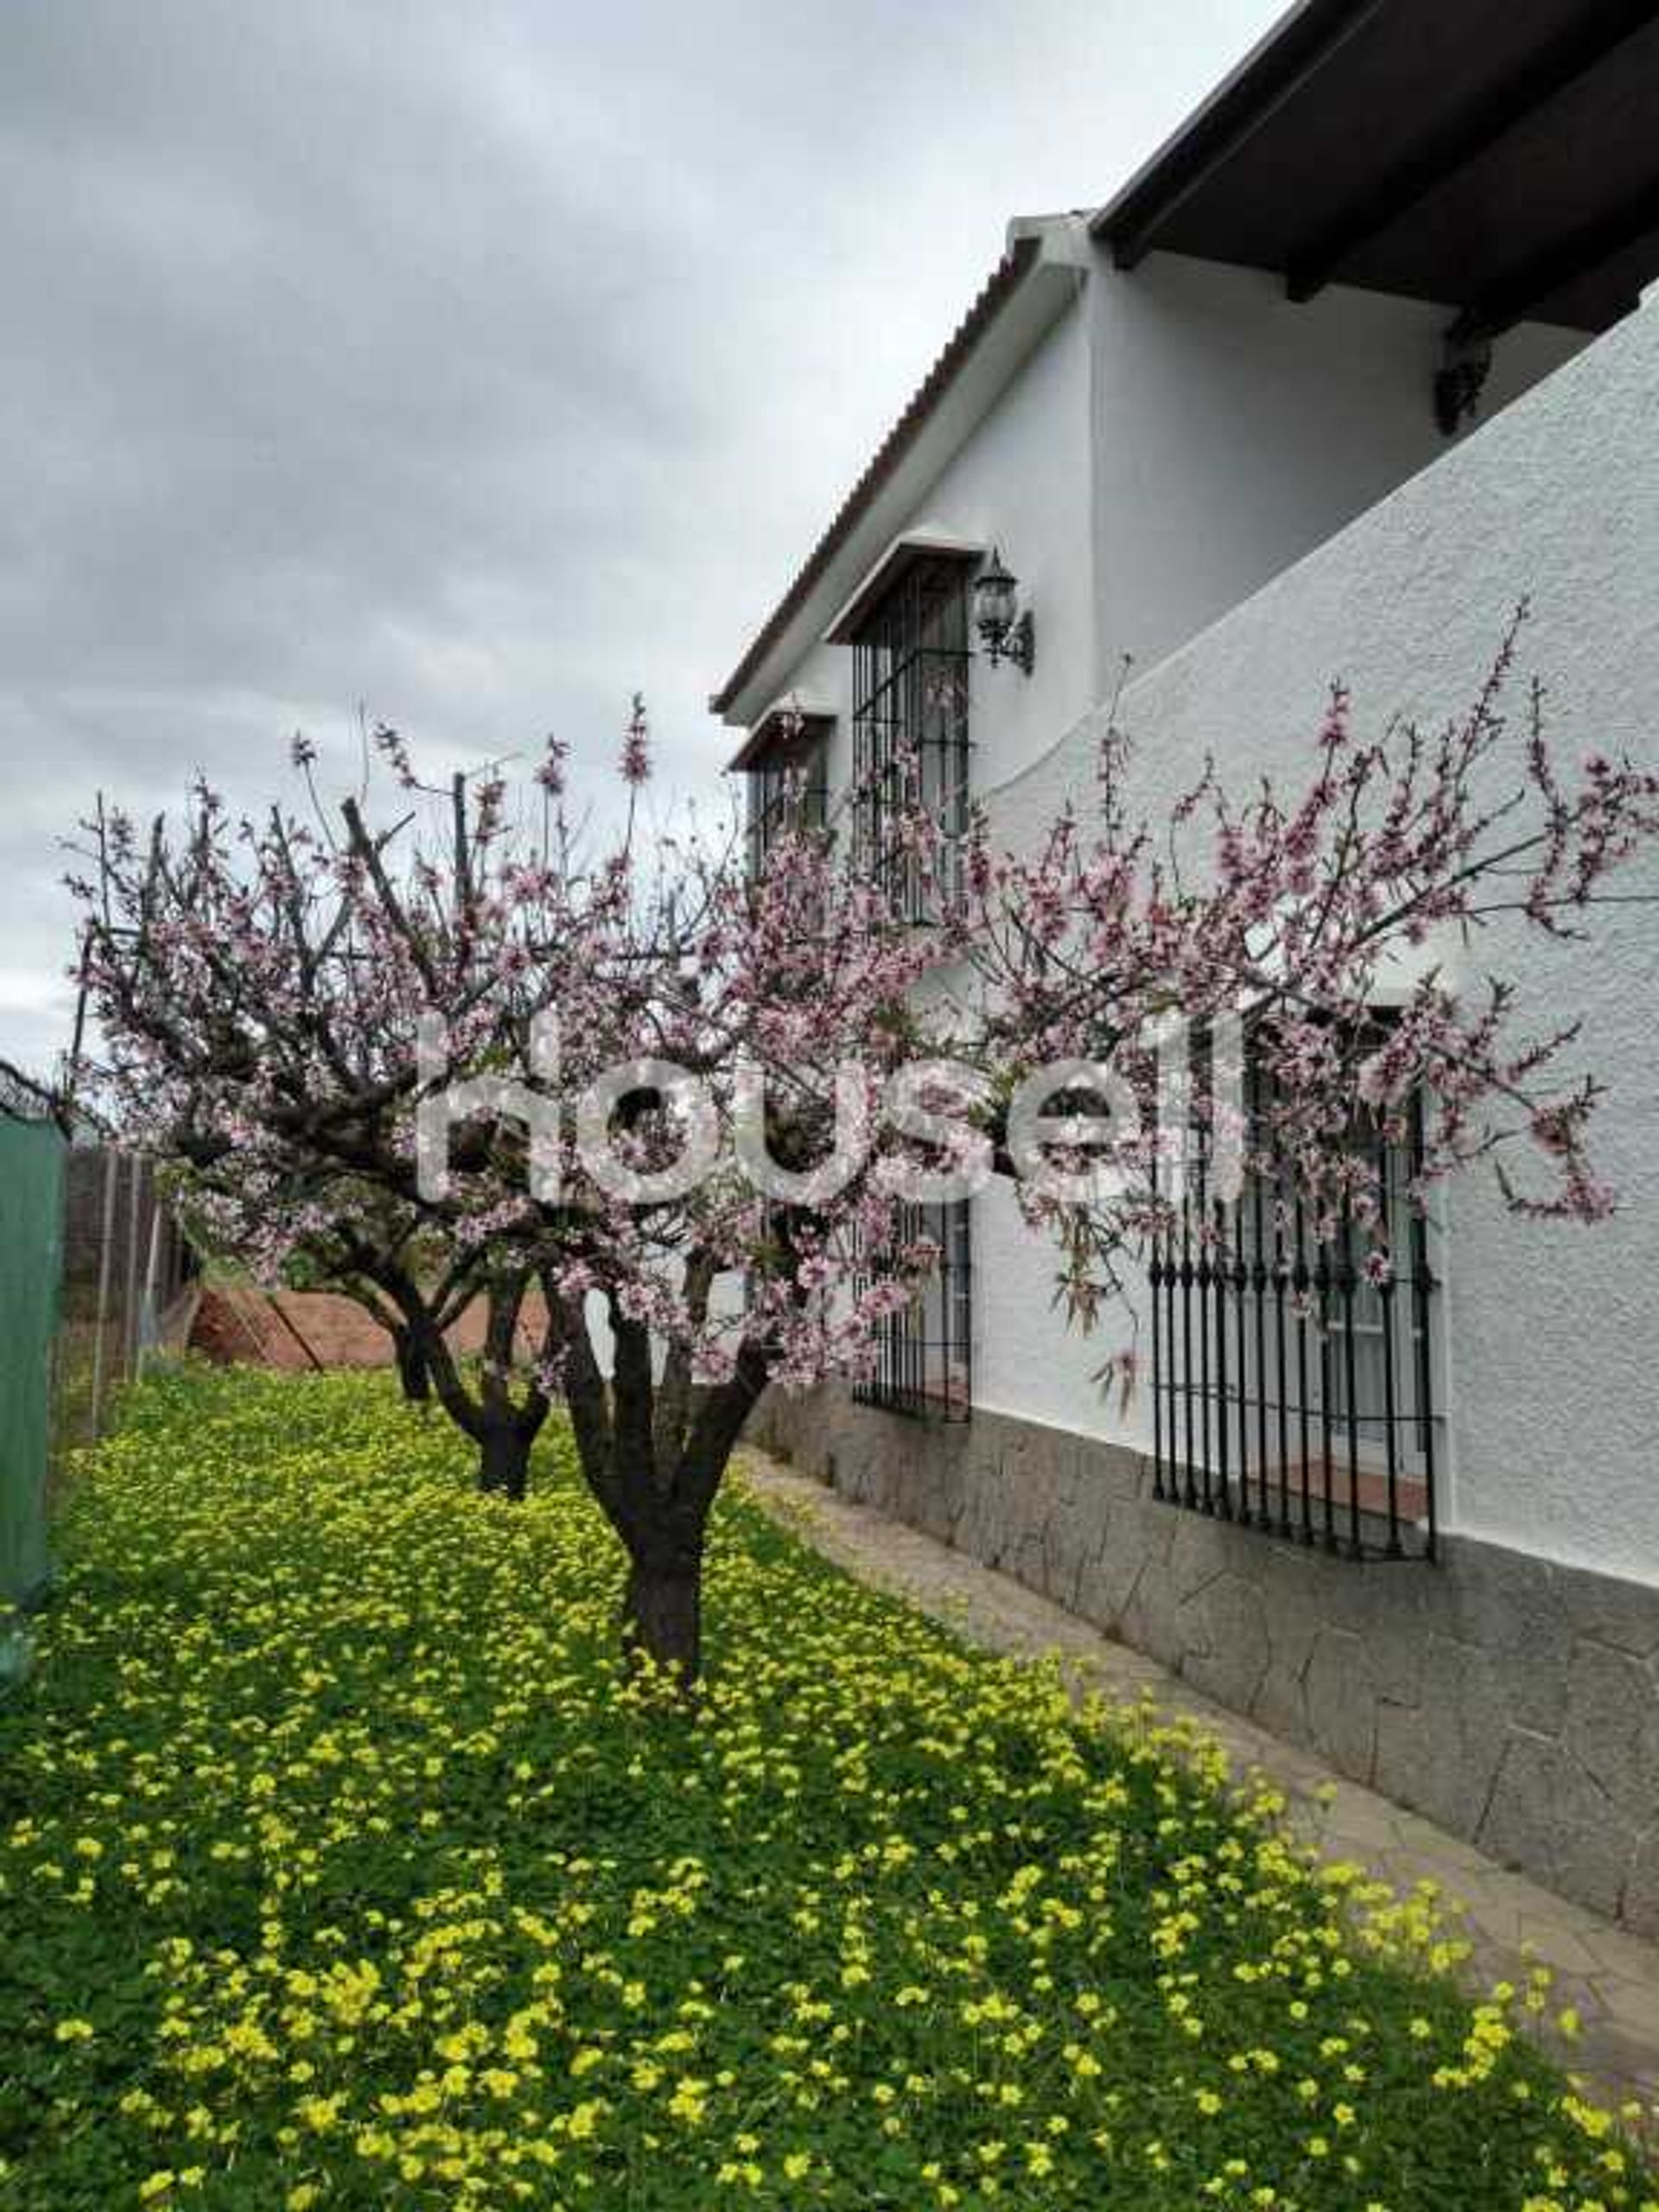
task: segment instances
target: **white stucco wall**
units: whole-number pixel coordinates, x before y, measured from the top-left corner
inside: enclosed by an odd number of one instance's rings
[[[1522,593],[1535,601],[1527,660],[1550,680],[1560,734],[1569,746],[1629,744],[1659,763],[1659,313],[1650,309],[1593,346],[1563,331],[1524,327],[1501,340],[1477,426],[1448,443],[1433,420],[1431,385],[1448,310],[1335,288],[1306,307],[1290,304],[1274,278],[1160,254],[1125,276],[1102,258],[1046,276],[1072,289],[988,409],[930,473],[912,463],[865,531],[864,565],[896,536],[921,525],[1001,548],[1037,614],[1037,675],[973,665],[974,779],[1013,844],[1090,782],[1096,719],[1126,652],[1136,667],[1122,712],[1139,744],[1140,803],[1154,815],[1187,782],[1208,747],[1237,775],[1300,770],[1331,678],[1347,680],[1363,716],[1448,713],[1468,701]],[[1494,939],[1486,957],[1538,991],[1548,1010],[1584,1009],[1594,1065],[1616,1084],[1601,1150],[1630,1209],[1599,1233],[1519,1225],[1485,1188],[1459,1191],[1450,1221],[1447,1524],[1524,1550],[1659,1582],[1659,1103],[1646,1039],[1659,1009],[1659,925],[1641,907],[1605,912],[1591,955]],[[976,1202],[975,1399],[988,1410],[1150,1446],[1146,1398],[1122,1418],[1088,1377],[1129,1335],[1122,1315],[1081,1344],[1052,1310],[1053,1253],[1025,1234],[1006,1192]],[[838,716],[832,784],[850,772],[852,651],[814,642],[766,676],[766,700],[792,690]],[[850,568],[799,632],[817,638],[857,580]]]
[[[1184,257],[1156,253],[1130,275],[1116,271],[1103,255],[1090,282],[1097,470],[1096,564],[1100,593],[1098,693],[1104,695],[1124,654],[1145,670],[1449,448],[1433,416],[1432,383],[1451,309],[1336,286],[1300,306],[1287,299],[1281,278]],[[1484,422],[1584,345],[1578,334],[1525,325],[1500,340],[1480,410]]]
[[[1080,283],[1075,303],[1058,318],[975,431],[930,483],[885,518],[886,542],[922,526],[963,541],[998,544],[1036,619],[1038,654],[1033,677],[976,658],[969,669],[974,788],[994,789],[1052,747],[1054,737],[1088,713],[1098,694],[1090,447],[1091,372],[1086,289]],[[1104,1427],[1100,1394],[1088,1382],[1090,1362],[1051,1315],[1042,1375],[1020,1370],[1020,1354],[1033,1340],[1032,1313],[1048,1312],[1057,1265],[1051,1247],[1025,1235],[1010,1193],[993,1189],[974,1207],[976,1402],[1071,1427]],[[794,665],[780,687],[836,715],[830,766],[832,791],[852,774],[852,648],[817,643]],[[1033,1390],[1041,1391],[1042,1411],[1032,1411]]]
[[[1014,774],[1111,689],[1125,655],[1147,670],[1449,448],[1432,415],[1431,386],[1446,309],[1337,287],[1299,307],[1271,276],[1160,254],[1127,276],[1057,225],[1043,283],[1067,294],[971,428],[941,437],[944,460],[927,472],[910,462],[862,531],[865,561],[910,530],[1000,546],[1037,619],[1039,653],[1033,678],[976,660],[970,677],[976,785],[989,789]],[[820,641],[856,576],[837,569],[823,603],[800,626],[810,643],[768,673],[762,705],[791,692],[837,715],[832,780],[851,772],[852,649]],[[1585,343],[1571,332],[1525,325],[1502,340],[1481,406],[1485,423]]]
[[[1522,664],[1548,683],[1553,734],[1565,757],[1624,750],[1659,767],[1659,311],[1649,308],[1614,331],[1315,552],[1141,677],[1126,693],[1122,716],[1136,743],[1137,801],[1155,817],[1212,751],[1225,772],[1302,777],[1329,680],[1348,682],[1362,725],[1376,728],[1397,711],[1436,721],[1471,699],[1516,600],[1532,599]],[[1618,1220],[1598,1230],[1526,1224],[1512,1217],[1485,1177],[1466,1179],[1451,1195],[1445,1254],[1450,1461],[1444,1514],[1448,1526],[1544,1556],[1659,1584],[1659,909],[1626,904],[1598,913],[1591,946],[1556,946],[1515,921],[1494,925],[1468,964],[1514,977],[1543,1025],[1583,1014],[1583,1059],[1611,1084],[1598,1153],[1625,1201]],[[1044,1303],[1014,1293],[1031,1260],[1007,1256],[988,1215],[976,1285],[997,1312],[980,1342],[983,1402],[1028,1418],[1101,1430],[1076,1409],[1076,1372],[1104,1352],[1070,1353]],[[1023,843],[1066,791],[1087,788],[1096,724],[1092,721],[994,798],[1000,840]],[[1659,894],[1659,867],[1649,858],[1617,887]]]
[[[1299,307],[1272,276],[1161,253],[1127,276],[1060,221],[1048,226],[1042,335],[1008,339],[1015,365],[985,372],[991,399],[972,426],[940,430],[941,461],[925,469],[912,457],[860,531],[863,563],[912,529],[1001,548],[1038,623],[1037,668],[1032,678],[976,660],[970,675],[976,785],[986,790],[1019,772],[1111,688],[1125,655],[1146,670],[1449,449],[1433,417],[1431,387],[1447,309],[1338,287]],[[820,642],[860,573],[842,564],[798,628],[809,643],[768,672],[760,706],[792,692],[838,717],[832,779],[851,772],[852,649]],[[1480,411],[1485,423],[1583,346],[1578,334],[1525,325],[1501,340]]]
[[[1089,453],[1089,327],[1081,276],[1077,302],[1057,324],[969,442],[957,454],[903,525],[929,520],[968,542],[996,544],[1020,582],[1022,603],[1033,608],[1037,632],[1036,666],[1028,678],[1007,663],[994,669],[977,655],[970,668],[970,728],[975,786],[989,787],[1014,773],[1088,709],[1096,696],[1093,625],[1097,598],[1093,572]]]
[[[1098,1332],[1085,1337],[1072,1332],[1053,1305],[1059,1258],[1051,1239],[1026,1227],[1010,1184],[998,1179],[972,1201],[972,1257],[973,1397],[975,1408],[1028,1421],[1137,1444],[1142,1442],[1134,1419],[1125,1425],[1092,1376],[1133,1334],[1123,1312],[1113,1311],[1103,1319]]]
[[[971,664],[969,715],[976,785],[999,783],[1051,743],[1095,701],[1094,595],[1089,471],[1089,328],[1080,296],[1059,317],[1014,376],[988,415],[930,483],[883,517],[883,543],[923,528],[963,543],[998,545],[1036,614],[1039,643],[1034,672],[1029,679],[1008,664],[992,669],[978,657]],[[854,649],[817,642],[779,677],[778,696],[793,693],[837,716],[830,763],[832,789],[851,776]],[[820,632],[839,609],[825,606]]]

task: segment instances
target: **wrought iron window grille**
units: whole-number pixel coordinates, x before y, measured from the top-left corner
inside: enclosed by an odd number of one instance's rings
[[[901,835],[902,815],[917,804],[938,823],[944,842],[936,861],[947,893],[953,892],[969,815],[971,747],[969,734],[969,569],[960,562],[934,559],[912,563],[866,618],[854,640],[854,759],[857,846],[861,863],[886,886],[902,919],[920,922],[930,918],[931,888],[924,867]]]
[[[880,1322],[874,1341],[875,1366],[870,1376],[853,1385],[855,1402],[912,1418],[950,1423],[965,1423],[971,1416],[972,1396],[971,1225],[969,1205],[959,1203],[931,1205],[908,1204],[903,1207],[899,1233],[905,1243],[926,1237],[940,1249],[939,1265],[907,1307]],[[868,1278],[855,1276],[857,1289],[868,1288]]]
[[[1318,1236],[1313,1211],[1274,1145],[1261,1096],[1251,1099],[1252,1147],[1268,1162],[1232,1204],[1214,1196],[1205,1135],[1197,1130],[1168,1230],[1155,1239],[1150,1260],[1154,1496],[1167,1503],[1351,1559],[1434,1559],[1438,1547],[1436,1481],[1444,1457],[1434,1223],[1408,1196],[1421,1173],[1425,1145],[1422,1103],[1413,1102],[1403,1145],[1368,1139],[1390,1264],[1386,1272],[1367,1268],[1373,1236],[1344,1210],[1331,1240]]]
[[[757,766],[747,772],[747,858],[751,874],[760,874],[768,854],[787,833],[824,829],[829,817],[828,740],[820,736],[775,747]]]

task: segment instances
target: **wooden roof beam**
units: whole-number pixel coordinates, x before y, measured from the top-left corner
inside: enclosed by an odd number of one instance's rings
[[[1378,13],[1386,0],[1302,0],[1300,7],[1269,34],[1268,38],[1215,92],[1171,143],[1093,219],[1091,230],[1109,241],[1116,267],[1131,270],[1158,244],[1159,235],[1175,213],[1269,122],[1273,116],[1321,70],[1335,52]]]
[[[1462,310],[1447,336],[1454,345],[1497,338],[1530,316],[1563,287],[1595,273],[1659,228],[1659,181],[1649,181],[1637,193],[1592,223],[1586,224],[1520,264],[1489,292]]]
[[[1338,276],[1344,264],[1393,223],[1470,166],[1522,123],[1605,61],[1614,51],[1659,20],[1659,0],[1620,0],[1620,4],[1596,9],[1534,55],[1526,64],[1395,167],[1374,190],[1355,201],[1289,258],[1287,292],[1294,301],[1308,302]]]

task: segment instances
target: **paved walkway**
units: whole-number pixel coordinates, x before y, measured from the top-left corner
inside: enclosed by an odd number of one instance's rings
[[[1236,1774],[1258,1769],[1288,1798],[1292,1827],[1327,1858],[1362,1860],[1402,1893],[1430,1880],[1458,1905],[1471,1950],[1464,1975],[1482,1995],[1501,1979],[1521,1983],[1534,1962],[1553,1968],[1552,2015],[1570,2005],[1581,2017],[1582,2032],[1570,2048],[1555,2040],[1553,2051],[1609,2100],[1638,2099],[1659,2127],[1659,1947],[1628,1934],[1492,1860],[1471,1846],[1365,1788],[1336,1776],[1314,1756],[1288,1745],[1197,1693],[1160,1664],[1121,1645],[1017,1583],[925,1535],[850,1501],[752,1449],[741,1455],[740,1473],[750,1494],[838,1565],[921,1607],[969,1641],[1001,1654],[1058,1655],[1077,1687],[1124,1702],[1148,1694],[1166,1715],[1190,1717],[1225,1749]]]

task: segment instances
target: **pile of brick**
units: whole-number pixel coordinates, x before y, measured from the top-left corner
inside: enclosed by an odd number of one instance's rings
[[[281,1291],[269,1294],[248,1285],[207,1288],[201,1298],[191,1340],[193,1349],[219,1363],[251,1364],[289,1371],[328,1368],[373,1368],[393,1363],[392,1338],[360,1306],[337,1293]],[[485,1313],[481,1301],[469,1309],[447,1334],[453,1350],[468,1354],[482,1349]],[[539,1300],[528,1301],[519,1330],[519,1351],[529,1356],[540,1335],[542,1310]]]

